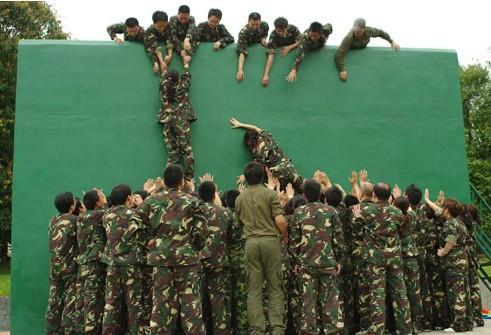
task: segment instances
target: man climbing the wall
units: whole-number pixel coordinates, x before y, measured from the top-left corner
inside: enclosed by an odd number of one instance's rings
[[[135,42],[144,43],[145,36],[145,32],[144,28],[140,26],[138,21],[135,17],[131,17],[126,19],[125,23],[119,23],[111,25],[107,27],[107,31],[111,39],[115,41],[116,43],[120,45],[125,41],[131,41]],[[117,37],[117,34],[124,34],[124,41],[121,38]]]
[[[261,20],[261,16],[258,12],[254,12],[249,15],[248,24],[242,28],[239,34],[237,43],[238,65],[236,76],[237,81],[241,82],[244,78],[244,65],[245,59],[248,54],[248,46],[260,43],[263,47],[267,47],[267,39],[269,28],[268,24]]]
[[[162,69],[170,64],[173,49],[172,38],[169,25],[168,24],[168,15],[162,11],[157,11],[153,13],[152,18],[153,24],[146,30],[145,41],[145,47],[153,62],[153,71],[157,74],[161,73]],[[163,57],[162,50],[158,43],[165,43],[167,49],[165,58]]]
[[[172,17],[171,18],[169,24],[172,37],[173,45],[176,51],[181,57],[183,59],[183,63],[189,63],[194,53],[196,46],[191,45],[191,40],[193,40],[196,33],[196,29],[195,18],[192,16],[190,16],[190,9],[187,5],[183,5],[178,8],[178,14]]]
[[[348,73],[344,66],[344,58],[347,52],[352,49],[362,49],[367,47],[371,37],[380,37],[386,40],[390,43],[392,49],[399,52],[400,48],[399,45],[392,39],[388,33],[380,29],[366,26],[366,22],[363,18],[359,18],[354,21],[353,27],[345,37],[338,48],[335,55],[335,61],[339,74],[339,80],[346,81],[348,77]]]
[[[197,27],[197,31],[193,38],[192,43],[196,44],[200,42],[213,42],[213,50],[217,51],[224,48],[228,45],[234,43],[234,38],[228,31],[224,25],[220,23],[222,17],[222,13],[220,9],[211,8],[208,13],[208,20],[199,24]]]

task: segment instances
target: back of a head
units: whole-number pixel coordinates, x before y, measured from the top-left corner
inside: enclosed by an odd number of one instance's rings
[[[309,31],[312,32],[321,33],[323,29],[322,24],[318,22],[312,22],[309,27]]]
[[[331,186],[326,190],[325,195],[325,200],[327,204],[333,207],[338,207],[341,202],[343,199],[343,194],[341,190],[337,187],[335,186]]]
[[[421,201],[422,197],[422,192],[415,184],[411,184],[406,188],[405,193],[411,205],[414,206],[418,205]]]
[[[282,17],[278,17],[274,22],[274,26],[275,28],[284,29],[288,27],[288,20],[286,18]]]
[[[147,191],[143,190],[137,190],[139,191],[135,191],[134,194],[137,194],[141,196],[142,200],[144,200],[150,195]]]
[[[252,185],[261,184],[263,180],[264,176],[264,169],[262,165],[260,163],[256,162],[250,162],[245,166],[244,171],[244,175],[248,185]]]
[[[125,26],[129,28],[133,28],[134,27],[139,26],[139,22],[136,18],[132,17],[128,18],[127,18],[125,22]]]
[[[209,202],[213,202],[215,196],[216,188],[214,183],[210,181],[203,181],[199,186],[198,190],[199,198],[203,201],[208,203]]]
[[[162,11],[155,11],[152,16],[152,21],[155,23],[160,21],[167,22],[168,22],[168,17],[167,13],[166,13]]]
[[[231,189],[231,190],[226,191],[225,195],[225,199],[226,207],[234,209],[235,207],[235,202],[240,193],[239,191],[235,189]]]
[[[209,10],[208,14],[208,18],[212,17],[213,16],[217,17],[220,21],[222,17],[222,13],[220,9],[213,8]]]
[[[371,183],[365,182],[366,183],[362,183],[360,187],[361,195],[363,199],[371,199],[373,195],[373,186]]]
[[[429,205],[425,204],[423,207],[424,212],[427,219],[431,220],[435,218],[435,213],[433,209]]]
[[[444,205],[444,209],[447,209],[451,216],[454,218],[461,216],[464,211],[464,207],[459,201],[450,198],[445,200]]]
[[[251,21],[254,21],[261,20],[261,16],[260,14],[256,12],[251,12],[253,13],[250,13],[248,18],[250,22]]]
[[[391,187],[387,183],[379,182],[373,187],[373,191],[378,200],[384,201],[388,201],[390,197],[391,193]]]
[[[252,150],[257,144],[259,137],[259,135],[257,131],[250,129],[251,130],[247,130],[244,134],[244,145],[250,150]]]
[[[355,195],[351,194],[347,194],[344,198],[343,201],[346,207],[350,207],[359,204],[359,200]]]
[[[60,214],[68,213],[73,205],[74,203],[74,197],[72,193],[70,192],[64,192],[57,195],[54,202],[56,208]]]
[[[410,202],[409,201],[406,197],[402,196],[399,197],[398,197],[394,200],[394,204],[393,205],[401,210],[403,214],[407,214],[407,212],[410,206]]]
[[[468,204],[467,206],[466,204],[466,209],[473,221],[477,222],[479,224],[481,223],[481,219],[480,216],[479,211],[476,206],[472,204]]]
[[[186,5],[181,5],[178,9],[178,13],[187,14],[191,13],[190,12],[190,7]]]
[[[130,186],[126,184],[121,184],[114,187],[111,192],[110,197],[113,206],[117,206],[124,205],[126,202],[129,196],[131,196],[132,192]]]
[[[184,176],[183,170],[181,166],[176,164],[169,164],[165,169],[163,174],[164,182],[164,183],[167,187],[176,188],[182,184]]]
[[[303,193],[308,202],[315,202],[319,201],[321,193],[321,186],[318,182],[314,180],[309,179],[304,181],[303,188],[304,193]]]
[[[94,190],[89,190],[91,191],[86,192],[83,198],[83,203],[86,209],[89,210],[94,210],[98,201],[99,201],[99,195],[98,191]]]

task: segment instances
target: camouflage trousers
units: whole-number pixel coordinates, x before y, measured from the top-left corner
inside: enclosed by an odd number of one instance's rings
[[[205,334],[202,310],[200,266],[196,265],[193,266],[165,267],[153,267],[153,290],[152,301],[153,305],[150,323],[150,333],[153,335],[172,335],[179,327],[177,323],[180,317],[180,327],[186,335],[201,335]]]
[[[473,320],[477,326],[484,326],[484,321],[482,315],[482,302],[480,289],[479,282],[477,262],[474,257],[469,263],[469,282],[470,296],[472,307],[472,312]],[[469,256],[472,257],[473,255]]]
[[[298,269],[299,293],[299,300],[301,301],[300,312],[300,321],[299,319],[300,329],[299,334],[303,335],[332,334],[336,334],[341,332],[343,328],[343,321],[339,298],[339,292],[336,281],[336,275],[334,270],[328,271],[321,269],[303,267]]]
[[[272,172],[273,177],[277,177],[280,182],[280,189],[285,190],[288,183],[291,183],[297,193],[303,193],[303,179],[298,173],[292,162],[288,159],[284,159],[275,166],[269,167]]]
[[[152,296],[153,282],[152,280],[153,266],[147,265],[142,265],[142,292],[143,296],[142,307],[142,316],[141,318],[144,325],[149,325],[150,321],[150,317],[152,309]]]
[[[419,277],[419,283],[421,295],[422,307],[422,315],[420,323],[415,325],[419,331],[425,330],[429,330],[433,329],[433,308],[431,292],[430,285],[430,278],[429,278],[426,264],[426,260],[424,256],[421,255],[417,257]]]
[[[189,122],[187,120],[169,117],[163,123],[163,136],[167,151],[167,165],[172,164],[179,164],[182,158],[184,161],[185,178],[191,180],[194,176],[194,156],[191,144],[191,134]]]
[[[121,266],[115,265],[108,265],[107,270],[105,290],[105,301],[102,331],[102,335],[126,334],[126,332],[131,335],[139,335],[143,326],[141,317],[142,315],[142,265],[136,265]]]
[[[244,262],[242,256],[236,260],[231,260],[232,267],[231,270],[231,290],[230,294],[231,300],[231,313],[232,317],[231,324],[235,335],[248,335],[247,305],[247,295],[246,286],[247,276]]]
[[[230,319],[231,321],[230,308],[230,298],[228,293],[230,292],[230,270],[222,268],[218,269],[211,269],[205,267],[203,271],[202,297],[203,299],[203,317],[207,331],[207,334],[220,335],[231,335],[232,333]]]
[[[404,278],[407,291],[407,297],[409,301],[412,325],[413,329],[413,333],[417,333],[418,330],[422,330],[423,328],[422,320],[423,316],[423,308],[421,296],[420,283],[419,269],[417,257],[403,257],[403,266]]]
[[[451,322],[451,328],[458,332],[465,331],[471,331],[473,327],[472,308],[470,297],[468,274],[468,260],[464,257],[463,257],[453,264],[447,264],[445,271],[445,280],[446,294],[448,299],[449,311],[449,318]]]
[[[79,335],[80,333],[78,328],[79,314],[77,310],[77,304],[79,297],[79,292],[77,292],[77,275],[75,274],[63,277],[51,274],[50,277],[50,284],[48,305],[45,318],[46,332],[47,335]]]
[[[386,306],[386,289],[392,295],[390,299],[393,305],[396,330],[402,334],[408,334],[412,332],[412,326],[411,322],[409,304],[407,296],[407,292],[404,280],[403,268],[401,259],[394,258],[380,263],[372,264],[368,265],[370,297],[370,305],[369,310],[370,320],[369,333],[373,335],[383,335],[385,330]]]
[[[340,299],[342,303],[342,307],[344,324],[344,329],[343,334],[350,335],[354,335],[357,331],[355,321],[355,275],[353,271],[347,267],[343,267],[339,278]]]
[[[444,276],[444,271],[439,261],[435,259],[434,261],[426,262],[426,269],[430,285],[430,291],[433,315],[433,328],[438,329],[444,329],[450,327],[449,315]]]
[[[365,261],[359,258],[353,258],[354,280],[354,287],[355,297],[354,301],[355,305],[354,324],[355,331],[361,330],[363,331],[367,331],[370,325],[370,300],[369,279],[369,275],[367,265]]]
[[[105,300],[106,265],[98,261],[95,261],[80,265],[79,272],[79,278],[81,289],[80,299],[83,316],[84,334],[91,335],[101,334],[102,328],[102,324]]]

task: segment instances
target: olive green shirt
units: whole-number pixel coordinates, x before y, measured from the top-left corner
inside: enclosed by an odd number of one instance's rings
[[[275,217],[279,215],[285,215],[280,203],[278,194],[274,191],[267,188],[261,184],[256,184],[248,187],[236,200],[235,207],[239,220],[243,225],[243,238],[246,239],[254,237],[269,236],[279,236],[280,233],[275,222]]]

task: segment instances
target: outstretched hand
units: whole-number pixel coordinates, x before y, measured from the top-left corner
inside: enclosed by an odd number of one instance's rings
[[[288,82],[292,83],[296,80],[297,76],[297,71],[294,69],[293,68],[290,72],[285,78]]]
[[[402,192],[398,185],[396,184],[393,189],[392,196],[393,194],[394,199],[400,197],[402,194]]]
[[[235,128],[239,128],[241,127],[241,123],[236,119],[232,117],[232,118],[229,119],[230,125],[231,123],[232,128],[237,129]]]
[[[400,46],[395,42],[392,42],[391,44],[391,48],[396,51],[399,51],[400,50]]]
[[[204,182],[209,181],[213,182],[214,180],[214,179],[213,175],[209,174],[210,173],[205,173],[204,175],[199,177],[199,180],[200,184]]]
[[[352,211],[355,218],[360,218],[362,217],[361,212],[361,208],[360,204],[358,204],[353,206],[352,207]]]
[[[369,181],[368,177],[368,173],[367,170],[361,170],[359,173],[359,177],[360,183],[365,183]]]

